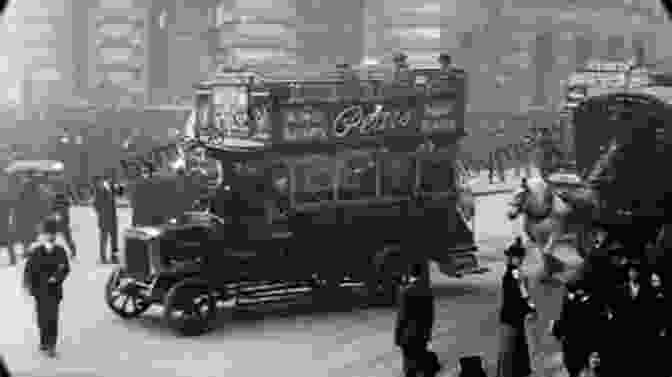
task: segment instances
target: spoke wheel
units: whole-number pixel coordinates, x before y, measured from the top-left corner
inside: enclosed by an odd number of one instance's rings
[[[111,274],[106,285],[105,292],[106,303],[111,310],[120,317],[124,319],[129,319],[134,318],[144,313],[151,305],[149,301],[135,289],[128,289],[128,285],[132,283],[132,279],[126,277],[122,268],[118,267]]]
[[[192,282],[187,280],[179,283],[172,287],[165,298],[164,309],[164,320],[178,335],[187,336],[197,336],[206,332],[210,329],[210,325],[216,314],[216,303],[214,298],[207,286],[199,282]]]

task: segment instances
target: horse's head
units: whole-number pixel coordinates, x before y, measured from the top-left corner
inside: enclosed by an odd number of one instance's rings
[[[520,187],[516,190],[510,203],[512,209],[507,213],[509,220],[514,220],[521,214],[536,216],[540,217],[552,207],[553,194],[547,182],[543,179],[535,178],[531,180],[523,179]]]

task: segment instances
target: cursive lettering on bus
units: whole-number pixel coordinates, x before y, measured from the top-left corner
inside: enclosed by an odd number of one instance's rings
[[[357,129],[360,135],[367,135],[379,132],[387,129],[404,128],[409,126],[412,116],[412,112],[407,110],[403,111],[396,110],[392,111],[383,111],[379,109],[366,115],[362,105],[355,105],[345,109],[335,118],[333,126],[334,135],[337,137],[343,137],[351,134],[353,130]]]

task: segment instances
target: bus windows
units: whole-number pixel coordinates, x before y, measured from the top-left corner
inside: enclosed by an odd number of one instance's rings
[[[420,191],[432,193],[449,192],[455,191],[456,183],[456,173],[453,159],[446,159],[444,160],[421,160],[420,177]]]
[[[338,196],[338,200],[355,200],[376,197],[377,162],[372,152],[358,152],[360,153],[348,156],[342,162],[340,172],[340,182]]]
[[[271,191],[270,199],[271,203],[271,222],[277,222],[285,219],[286,214],[290,207],[290,171],[288,166],[284,164],[277,164],[270,167]]]
[[[297,162],[295,172],[296,176],[295,197],[296,204],[333,200],[335,172],[335,161],[328,156],[322,155],[312,155]]]
[[[409,154],[402,154],[400,155],[388,155],[383,158],[382,165],[382,170],[381,183],[383,196],[405,196],[410,195],[413,191],[415,184],[416,171],[415,166],[415,161]]]

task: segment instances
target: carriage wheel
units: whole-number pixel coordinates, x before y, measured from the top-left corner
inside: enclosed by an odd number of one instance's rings
[[[165,298],[164,303],[164,320],[170,328],[174,330],[178,335],[187,336],[198,336],[210,330],[210,326],[216,315],[216,304],[214,296],[208,286],[203,282],[191,280],[185,280],[178,283],[171,288]]]
[[[122,267],[117,267],[110,276],[105,287],[105,297],[107,305],[115,314],[124,319],[129,319],[137,317],[146,311],[151,305],[150,301],[143,295],[139,291],[136,287],[132,286],[132,280],[125,276],[125,273]]]

